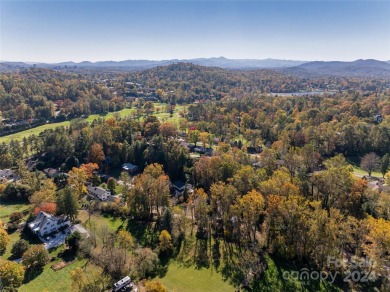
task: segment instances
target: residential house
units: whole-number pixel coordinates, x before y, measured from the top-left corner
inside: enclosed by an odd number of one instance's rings
[[[193,151],[199,154],[202,154],[208,156],[212,156],[213,154],[213,149],[211,148],[207,148],[202,146],[200,147],[195,147]]]
[[[99,187],[95,187],[91,185],[90,185],[86,187],[88,188],[87,189],[90,194],[94,196],[98,199],[102,201],[106,201],[111,195],[110,191],[107,190],[103,188]]]
[[[42,171],[50,178],[51,178],[55,177],[58,173],[59,175],[59,171],[57,169],[51,168],[46,168]]]
[[[129,174],[136,174],[138,171],[138,166],[135,165],[130,163],[126,163],[122,165],[122,169],[125,171],[129,172]]]
[[[65,228],[70,225],[70,222],[66,215],[58,216],[58,217],[47,213],[42,211],[40,211],[36,217],[32,222],[28,223],[28,226],[33,233],[38,235],[42,237],[46,235],[51,233],[58,232],[60,228]]]
[[[0,180],[4,179],[9,180],[14,179],[16,177],[14,171],[10,169],[3,169],[5,170],[0,170]]]
[[[382,115],[378,114],[375,114],[373,118],[374,122],[379,123],[380,123],[384,120],[383,119]]]
[[[192,186],[191,184],[187,184],[181,181],[176,181],[172,183],[172,191],[173,195],[178,196],[179,196],[183,195],[186,190],[190,192],[192,191]]]
[[[26,162],[27,167],[29,171],[33,171],[35,169],[38,162],[38,160],[28,159]]]

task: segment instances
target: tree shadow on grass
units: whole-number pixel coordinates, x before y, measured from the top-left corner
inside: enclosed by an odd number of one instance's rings
[[[153,242],[154,237],[153,232],[150,228],[150,223],[147,221],[129,220],[126,227],[126,230],[130,232],[137,240],[140,244],[149,244]]]
[[[26,284],[38,277],[43,271],[43,267],[33,267],[26,270],[24,279],[23,284]]]
[[[77,256],[77,253],[69,249],[66,249],[58,254],[58,258],[60,258],[65,262],[70,262],[75,260]]]
[[[160,265],[160,266],[157,273],[160,278],[161,278],[165,277],[168,271],[168,265]]]
[[[220,249],[220,244],[219,240],[215,240],[215,241],[212,248],[212,255],[214,268],[218,270],[218,269],[220,266],[220,260],[221,256]]]
[[[240,269],[237,268],[236,264],[231,261],[224,261],[224,265],[223,265],[221,270],[220,270],[224,280],[229,280],[234,286],[238,286],[242,283],[243,275]]]
[[[260,279],[253,284],[254,289],[259,289],[265,287],[268,289],[262,289],[265,291],[273,291],[276,289],[289,292],[298,291],[328,291],[333,292],[340,291],[338,287],[326,281],[322,282],[318,280],[309,279],[306,281],[295,280],[290,274],[294,271],[300,272],[304,269],[311,271],[311,270],[316,271],[316,269],[312,269],[308,267],[301,263],[298,263],[292,260],[288,261],[281,259],[275,256],[271,257],[266,257],[267,265],[267,270],[262,275]]]
[[[209,268],[210,266],[210,260],[208,252],[208,240],[206,239],[197,239],[195,247],[195,252],[194,257],[195,255],[195,260],[196,268]]]

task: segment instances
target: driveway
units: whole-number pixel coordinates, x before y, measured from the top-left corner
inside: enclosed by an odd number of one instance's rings
[[[66,237],[70,234],[70,230],[68,227],[65,231],[65,234],[61,233],[63,232],[59,232],[55,235],[54,239],[52,236],[39,237],[42,242],[43,242],[46,249],[49,249],[57,247],[65,243],[65,241]],[[48,238],[49,238],[49,240],[45,239]]]

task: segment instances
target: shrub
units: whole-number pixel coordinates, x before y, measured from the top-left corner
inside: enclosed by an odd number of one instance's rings
[[[14,243],[12,247],[11,254],[16,258],[21,258],[24,253],[29,249],[29,244],[26,240],[20,239]]]

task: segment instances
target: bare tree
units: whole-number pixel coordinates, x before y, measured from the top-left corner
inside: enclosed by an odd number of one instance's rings
[[[368,154],[364,155],[361,161],[361,168],[366,171],[368,172],[369,176],[371,176],[372,172],[375,170],[379,169],[380,163],[380,157],[374,153],[372,152]]]

